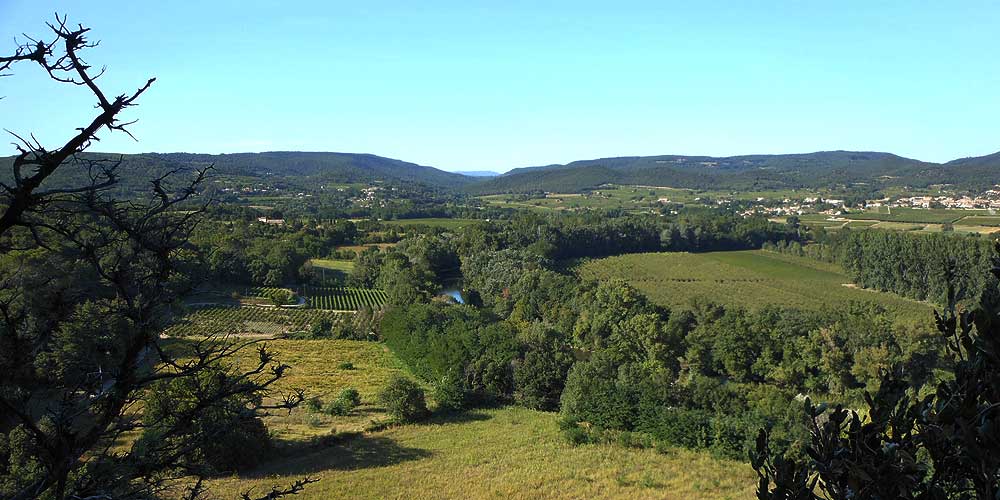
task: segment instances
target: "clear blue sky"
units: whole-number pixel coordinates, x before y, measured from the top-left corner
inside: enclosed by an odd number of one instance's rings
[[[102,45],[88,55],[90,63],[109,66],[104,85],[114,93],[130,91],[151,75],[159,80],[129,115],[141,119],[133,129],[140,142],[105,133],[93,150],[123,152],[231,152],[281,150],[367,152],[454,170],[509,168],[622,155],[785,153],[835,149],[880,150],[936,162],[1000,151],[1000,11],[995,2],[763,1],[702,2],[372,1],[263,2],[259,1],[94,1],[0,0],[0,47],[12,47],[14,34],[45,32],[43,23],[57,10],[93,28]],[[89,118],[93,101],[84,90],[48,83],[36,67],[20,66],[13,77],[0,79],[0,128],[35,134],[49,144],[62,140]]]

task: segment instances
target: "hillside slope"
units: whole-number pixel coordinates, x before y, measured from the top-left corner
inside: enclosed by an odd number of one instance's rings
[[[771,189],[829,186],[834,185],[867,185],[873,187],[891,185],[923,186],[945,183],[984,187],[1000,182],[1000,153],[986,157],[958,160],[944,164],[930,163],[881,152],[830,151],[802,154],[772,155],[750,155],[723,157],[667,155],[642,157],[620,157],[578,161],[567,164],[515,169],[501,176],[466,186],[469,192],[479,194],[544,191],[576,191],[610,183],[695,188]]]
[[[122,183],[140,183],[136,186],[126,185],[124,189],[137,188],[147,185],[148,180],[173,169],[214,165],[215,175],[222,176],[253,178],[278,178],[293,184],[311,184],[316,182],[349,183],[394,182],[417,183],[436,188],[457,188],[476,181],[475,178],[430,167],[369,154],[325,152],[266,152],[229,154],[155,153],[123,155],[122,172],[129,175],[122,175]],[[47,185],[76,185],[86,180],[86,169],[75,165],[68,165],[54,175]],[[0,158],[0,178],[10,179],[12,157]],[[101,158],[114,159],[120,155],[104,153],[89,153],[81,156],[93,159]]]

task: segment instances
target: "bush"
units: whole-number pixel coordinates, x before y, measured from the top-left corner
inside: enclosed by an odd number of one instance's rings
[[[338,365],[338,369],[345,370],[353,370],[356,368],[355,367],[352,362],[343,362]]]
[[[352,388],[346,388],[339,394],[337,398],[329,402],[325,407],[323,411],[328,414],[338,416],[344,416],[350,414],[351,411],[361,403],[360,396],[357,390]]]
[[[466,406],[466,395],[463,389],[461,381],[445,377],[433,386],[433,397],[440,409],[447,411],[453,411],[460,410]]]
[[[324,318],[311,325],[310,333],[311,337],[316,338],[321,338],[330,336],[332,327],[333,325],[332,321],[327,318]]]
[[[361,399],[359,393],[356,389],[352,388],[347,388],[342,390],[337,399],[350,403],[353,408],[361,404]]]
[[[306,409],[313,412],[317,412],[321,411],[322,407],[322,400],[318,397],[313,397],[306,400],[305,405]]]
[[[399,375],[395,375],[388,383],[379,395],[379,400],[386,408],[388,414],[393,418],[402,422],[413,422],[425,417],[428,413],[424,392],[415,382]]]
[[[573,445],[580,445],[588,443],[589,438],[586,431],[577,426],[563,430],[563,433],[569,443]]]
[[[353,408],[348,402],[338,399],[334,399],[325,406],[323,410],[324,413],[335,416],[345,416],[349,414]]]

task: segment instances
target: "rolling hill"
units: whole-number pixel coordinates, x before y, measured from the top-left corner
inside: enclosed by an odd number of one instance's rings
[[[983,157],[962,159],[942,164],[921,161],[881,152],[828,151],[804,154],[770,155],[749,155],[725,157],[664,155],[641,157],[620,157],[578,161],[567,164],[514,169],[503,175],[467,186],[466,191],[476,194],[511,193],[536,191],[569,192],[592,188],[605,184],[649,185],[694,188],[752,189],[772,189],[855,185],[877,187],[892,185],[907,185],[921,187],[933,184],[956,184],[977,188],[988,187],[1000,182],[1000,153]]]
[[[457,190],[472,194],[541,192],[577,192],[608,184],[666,186],[682,188],[760,190],[810,187],[853,186],[863,189],[902,185],[920,187],[936,184],[952,184],[972,189],[985,189],[1000,183],[1000,153],[954,160],[943,164],[922,161],[882,152],[829,151],[803,154],[748,155],[725,157],[671,155],[618,157],[576,161],[568,164],[517,168],[495,177],[485,177],[486,172],[448,172],[431,167],[369,154],[326,152],[277,152],[228,154],[158,153],[123,155],[121,190],[145,190],[149,179],[173,169],[214,165],[216,175],[252,182],[259,180],[307,189],[321,183],[363,183],[382,182],[417,184],[436,189]],[[47,185],[77,185],[86,179],[87,169],[71,165],[59,171]],[[9,179],[12,156],[0,159],[0,180]],[[113,153],[87,153],[84,158],[119,158]]]
[[[154,153],[123,155],[122,174],[123,189],[146,188],[149,179],[177,168],[193,168],[214,165],[215,175],[252,180],[259,179],[279,180],[290,185],[313,185],[317,182],[338,183],[370,183],[374,181],[408,183],[416,183],[435,188],[454,189],[476,181],[473,177],[439,170],[435,168],[369,154],[325,152],[267,152],[228,154]],[[51,186],[78,185],[86,180],[87,170],[74,164],[58,171],[46,184]],[[6,179],[11,176],[12,157],[0,158],[0,178]],[[91,159],[116,159],[120,155],[105,153],[88,153],[80,156]],[[130,186],[133,181],[139,185]]]

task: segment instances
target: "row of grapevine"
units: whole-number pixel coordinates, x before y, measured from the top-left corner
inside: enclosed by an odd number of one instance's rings
[[[286,293],[290,291],[289,289],[276,287],[248,287],[244,289],[243,295],[246,297],[251,297],[268,298],[280,293]]]
[[[278,335],[308,330],[310,326],[323,319],[337,321],[343,314],[315,309],[294,309],[241,306],[232,307],[224,306],[211,306],[192,310],[174,322],[164,333],[169,336],[201,336],[226,334],[257,335]]]
[[[310,306],[315,309],[336,310],[355,310],[365,307],[377,308],[386,302],[386,293],[380,290],[342,287],[304,287],[301,294],[306,297]]]

